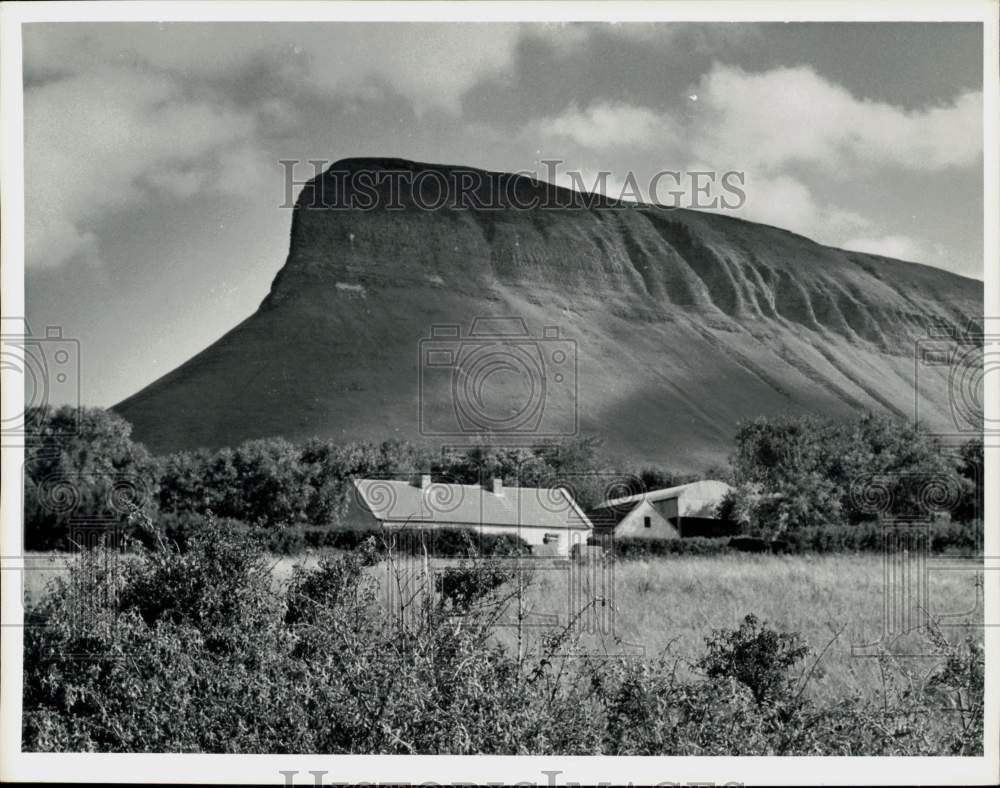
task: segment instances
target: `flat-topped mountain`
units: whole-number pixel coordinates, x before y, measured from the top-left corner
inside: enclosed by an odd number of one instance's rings
[[[248,438],[281,435],[294,440],[318,435],[336,440],[403,438],[434,445],[462,442],[463,437],[490,430],[511,442],[576,432],[601,434],[609,449],[637,461],[656,461],[681,470],[725,459],[738,420],[761,415],[812,413],[838,418],[873,409],[912,418],[915,403],[932,428],[947,430],[952,425],[947,368],[916,369],[913,351],[933,320],[961,326],[982,313],[983,283],[926,266],[827,247],[791,232],[718,214],[612,202],[516,175],[388,159],[348,159],[304,186],[293,212],[289,255],[258,310],[209,348],[114,408],[134,425],[134,436],[155,451],[236,444]]]

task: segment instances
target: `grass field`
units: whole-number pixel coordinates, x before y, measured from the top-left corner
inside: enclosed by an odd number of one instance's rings
[[[878,660],[861,655],[872,650],[856,648],[880,639],[884,630],[884,563],[878,555],[770,556],[742,555],[695,557],[617,563],[614,578],[615,633],[650,656],[669,646],[672,653],[692,660],[702,653],[705,638],[714,629],[734,629],[751,612],[778,630],[800,632],[815,652],[805,664],[810,665],[826,649],[810,681],[810,691],[829,699],[840,699],[853,690],[876,693],[882,685]],[[949,638],[960,639],[970,631],[968,623],[982,617],[975,572],[930,572],[927,597],[929,614],[940,617]],[[916,656],[927,653],[926,643],[917,634],[900,634],[898,623],[888,645],[894,653],[912,655],[914,670],[933,669],[936,659]],[[540,607],[554,608],[559,595],[553,577],[543,577],[534,596]],[[896,604],[897,613],[907,605]]]
[[[878,660],[852,652],[852,647],[877,641],[884,630],[885,568],[880,555],[848,554],[809,556],[738,555],[662,558],[649,561],[618,561],[603,593],[612,599],[613,622],[606,616],[604,628],[624,641],[620,646],[591,634],[584,637],[585,650],[601,654],[605,647],[653,657],[666,648],[683,661],[701,655],[705,638],[715,629],[736,627],[750,612],[779,630],[800,632],[815,652],[805,664],[809,668],[822,651],[822,657],[810,678],[809,691],[824,699],[839,700],[853,692],[878,693],[882,683]],[[963,638],[982,611],[977,571],[930,571],[927,598],[929,612],[939,618],[949,639]],[[585,592],[571,599],[567,562],[540,562],[524,594],[524,609],[534,615],[526,621],[563,625],[580,606],[580,599],[591,599],[592,576],[576,586]],[[39,598],[49,580],[65,574],[65,555],[35,554],[29,556],[24,586],[26,601]],[[890,649],[908,656],[915,671],[923,672],[937,665],[919,636],[903,634],[891,640]],[[297,561],[316,562],[316,555],[303,559],[275,557],[273,570],[276,583],[285,583]],[[908,607],[915,611],[916,601],[906,604],[897,598],[896,612]],[[513,642],[513,626],[499,636]],[[385,566],[372,570],[385,577]]]

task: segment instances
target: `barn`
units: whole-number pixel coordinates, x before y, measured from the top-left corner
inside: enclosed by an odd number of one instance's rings
[[[717,516],[718,505],[731,488],[723,481],[703,480],[696,482],[605,501],[588,513],[596,533],[605,534],[611,533],[618,537],[661,539],[674,539],[693,536],[725,536],[730,529],[729,524],[720,521]]]
[[[495,479],[488,485],[468,485],[434,482],[425,473],[416,483],[395,479],[354,479],[354,493],[341,523],[350,528],[454,528],[458,527],[472,529],[481,534],[509,534],[518,536],[530,545],[534,554],[567,556],[573,544],[585,544],[592,531],[592,523],[567,490],[560,488],[531,488],[505,485],[501,479]]]

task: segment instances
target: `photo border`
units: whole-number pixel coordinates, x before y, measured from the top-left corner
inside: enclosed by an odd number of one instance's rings
[[[297,771],[294,784],[313,784],[313,771],[325,771],[324,784],[351,782],[388,783],[523,783],[543,785],[614,783],[663,784],[725,782],[780,784],[990,783],[998,778],[1000,628],[986,628],[986,742],[995,748],[981,757],[856,758],[724,757],[501,756],[58,754],[21,753],[22,630],[6,627],[2,630],[0,693],[0,767],[4,781],[24,780],[133,782],[144,779],[158,781],[287,783],[283,771]],[[384,2],[374,3],[173,2],[7,3],[0,6],[0,29],[2,144],[0,151],[0,183],[2,187],[2,314],[24,315],[24,239],[23,104],[21,25],[34,22],[99,21],[342,21],[593,22],[714,21],[744,22],[789,21],[964,21],[984,24],[984,206],[985,314],[1000,314],[997,217],[1000,213],[998,155],[998,4],[985,0],[957,2],[710,2],[639,3],[559,2],[519,3]],[[10,481],[20,480],[21,448],[4,446],[2,457],[4,483],[0,500],[0,554],[11,555],[20,551],[22,491]],[[1000,621],[1000,573],[987,573],[985,620]],[[23,405],[23,389],[19,377],[5,370],[2,389],[8,407]],[[1000,500],[1000,485],[987,486],[985,509],[995,522]],[[1000,529],[986,527],[985,555],[1000,555]],[[1000,399],[1000,381],[988,378],[984,401],[993,409]],[[989,479],[1000,476],[997,450],[986,451],[985,474]],[[3,573],[3,607],[13,604],[8,573]]]

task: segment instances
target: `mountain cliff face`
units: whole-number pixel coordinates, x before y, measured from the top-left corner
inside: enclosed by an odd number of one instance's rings
[[[405,438],[434,445],[460,443],[470,434],[491,429],[509,442],[531,443],[539,434],[598,433],[608,448],[637,462],[655,461],[683,470],[725,459],[738,420],[761,415],[813,413],[841,419],[872,409],[912,418],[916,401],[921,417],[936,429],[951,430],[947,369],[916,369],[913,350],[934,319],[960,327],[982,313],[982,283],[929,267],[826,247],[790,232],[717,214],[612,203],[518,176],[380,158],[341,161],[303,189],[293,215],[289,255],[259,310],[209,348],[114,408],[134,425],[134,436],[156,451],[235,444],[247,438],[279,435],[298,440],[316,435],[337,440]],[[508,334],[523,324],[530,336],[517,339]],[[523,323],[483,319],[515,317]]]

